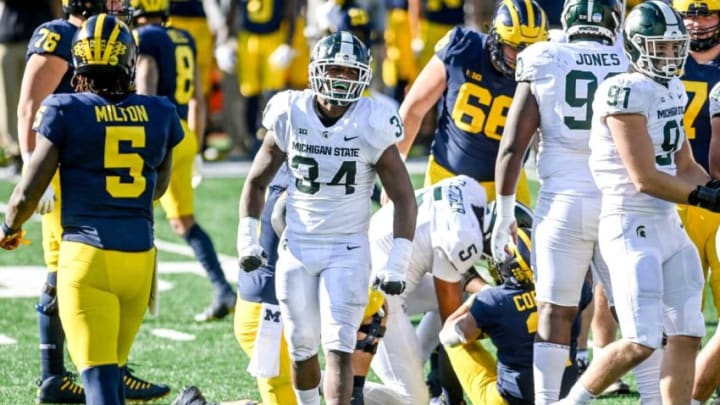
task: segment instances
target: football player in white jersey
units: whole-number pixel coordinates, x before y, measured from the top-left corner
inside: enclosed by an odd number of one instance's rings
[[[720,367],[716,367],[720,359],[720,330],[716,329],[714,335],[705,345],[703,349],[699,354],[696,360],[695,371],[696,372],[693,393],[693,405],[700,404],[707,401],[720,383]],[[717,83],[711,90],[709,96],[709,109],[710,121],[712,128],[712,134],[709,155],[709,163],[711,174],[720,167],[720,148],[717,143],[720,138],[720,83]],[[715,241],[716,249],[720,250],[720,233],[716,233],[716,237]]]
[[[325,399],[328,404],[348,404],[353,386],[350,356],[355,347],[357,331],[368,299],[367,289],[370,273],[368,230],[371,214],[371,195],[377,174],[396,208],[393,217],[393,246],[383,269],[377,272],[375,284],[387,294],[400,294],[405,288],[404,274],[410,258],[417,211],[414,193],[407,171],[395,145],[403,136],[403,126],[396,112],[381,107],[369,98],[360,96],[371,80],[369,51],[361,41],[348,32],[340,31],[322,38],[313,48],[309,69],[311,90],[281,92],[270,100],[263,115],[263,125],[267,130],[263,144],[254,161],[242,192],[239,210],[238,251],[242,268],[250,272],[261,264],[265,256],[257,240],[258,218],[263,209],[265,189],[280,165],[287,160],[292,176],[287,193],[286,229],[281,238],[276,267],[276,291],[293,367],[293,384],[300,404],[319,404],[320,369],[317,354],[320,340],[326,353]]]
[[[676,208],[676,203],[687,203],[716,211],[720,211],[720,192],[703,168],[695,162],[681,123],[688,98],[678,77],[686,60],[690,40],[680,15],[664,2],[648,1],[635,7],[627,16],[624,27],[624,51],[631,64],[630,72],[610,78],[597,87],[593,104],[594,113],[590,141],[590,166],[593,177],[602,194],[601,211],[598,233],[601,252],[609,268],[613,289],[613,298],[623,338],[605,347],[603,355],[593,361],[562,403],[585,404],[628,370],[650,356],[663,343],[663,333],[667,335],[660,385],[663,404],[690,404],[692,393],[695,357],[705,330],[701,306],[703,278],[699,255],[682,227]]]
[[[503,263],[507,256],[505,248],[515,230],[514,206],[516,189],[527,151],[537,130],[540,134],[537,168],[541,184],[534,216],[532,267],[537,272],[535,281],[538,310],[538,327],[534,348],[534,375],[536,404],[547,404],[558,400],[565,363],[569,357],[571,329],[577,313],[582,287],[588,268],[592,265],[600,280],[607,277],[607,269],[597,246],[597,226],[600,209],[600,192],[593,181],[588,164],[589,151],[588,142],[593,112],[591,106],[594,92],[603,79],[627,71],[627,60],[618,53],[614,43],[621,25],[622,3],[616,0],[567,0],[563,8],[562,21],[567,43],[541,42],[530,46],[518,55],[516,71],[517,87],[500,144],[495,171],[498,218],[493,228],[491,247],[496,260]]]
[[[410,316],[438,310],[442,322],[463,303],[462,280],[464,274],[479,260],[483,250],[483,218],[487,202],[485,190],[478,182],[467,176],[461,175],[446,179],[417,192],[418,214],[410,262],[406,276],[406,288],[402,295],[386,296],[387,314],[387,328],[372,362],[372,369],[384,383],[385,388],[395,391],[403,400],[397,404],[427,404],[429,399],[423,373],[423,364],[430,352],[424,353],[421,343],[410,320]],[[387,204],[373,215],[370,225],[370,240],[372,267],[374,272],[382,271],[392,252],[394,235],[392,218],[398,207],[393,204]],[[438,321],[433,332],[433,343],[428,345],[428,349],[435,347],[439,341],[438,337],[442,324]],[[373,391],[366,390],[365,401],[374,404]]]

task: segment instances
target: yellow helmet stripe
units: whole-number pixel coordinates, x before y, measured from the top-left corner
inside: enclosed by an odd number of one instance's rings
[[[108,63],[112,54],[113,48],[118,36],[120,32],[120,24],[115,24],[110,36],[106,44],[103,56],[103,63]]]
[[[88,62],[92,63],[96,61],[101,55],[101,49],[102,35],[103,27],[106,16],[106,14],[99,14],[97,18],[93,33],[94,45],[93,58],[88,61]]]
[[[526,11],[527,16],[528,14],[528,26],[530,27],[534,27],[535,25],[535,21],[534,8],[532,5],[532,0],[524,0],[524,4]]]
[[[531,241],[529,236],[526,232],[522,231],[518,231],[517,235],[519,239],[523,242],[528,249],[531,249]],[[518,255],[517,255],[516,259],[523,269],[531,269],[531,267],[529,263],[525,262],[524,258],[518,251]]]

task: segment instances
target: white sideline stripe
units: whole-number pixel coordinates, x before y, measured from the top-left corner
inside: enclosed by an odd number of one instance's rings
[[[195,335],[189,334],[171,329],[159,328],[151,330],[151,334],[158,337],[178,341],[192,341],[196,339]]]
[[[155,239],[155,245],[159,250],[189,257],[194,258],[194,253],[190,247],[186,245],[182,244]],[[228,255],[218,254],[218,259],[222,262],[236,261],[236,258]]]
[[[17,344],[17,343],[16,339],[15,339],[3,334],[0,334],[0,345],[13,345]]]
[[[43,266],[4,266],[0,268],[0,299],[5,298],[13,298],[38,297],[46,277],[46,268]],[[205,278],[206,274],[198,262],[160,262],[158,266],[160,274],[166,274],[189,273]],[[233,286],[236,282],[239,269],[238,262],[234,260],[230,263],[226,262],[222,264],[227,279]],[[174,288],[174,283],[166,281],[160,278],[158,287],[161,292],[169,291]],[[208,281],[207,289],[211,288]]]

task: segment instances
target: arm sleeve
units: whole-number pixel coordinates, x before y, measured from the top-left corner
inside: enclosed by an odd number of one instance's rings
[[[263,113],[262,124],[264,128],[274,133],[277,145],[282,152],[287,152],[289,134],[287,133],[287,129],[288,114],[290,106],[290,91],[283,91],[272,97],[268,102]]]
[[[33,124],[33,130],[45,137],[56,145],[61,145],[65,137],[65,127],[63,123],[63,111],[62,106],[57,99],[55,95],[51,95],[43,101],[36,114]]]

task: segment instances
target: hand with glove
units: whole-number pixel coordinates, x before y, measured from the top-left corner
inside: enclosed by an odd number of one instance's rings
[[[19,247],[20,244],[29,244],[28,240],[24,239],[25,231],[21,229],[11,229],[4,221],[0,227],[0,248],[7,250],[13,250]]]
[[[217,63],[218,67],[222,72],[233,75],[236,74],[237,64],[237,44],[235,40],[229,40],[217,46],[214,51],[214,56]]]
[[[202,171],[203,163],[203,159],[201,154],[197,154],[193,162],[192,173],[192,188],[195,189],[199,186],[203,179]]]
[[[496,201],[497,213],[497,217],[492,231],[491,242],[491,249],[493,257],[498,263],[504,262],[509,257],[506,247],[508,243],[516,239],[517,227],[514,215],[515,199],[515,194],[508,196],[499,195]]]
[[[381,290],[387,294],[392,295],[398,295],[403,293],[406,286],[405,275],[412,252],[412,241],[402,238],[395,238],[392,249],[389,254],[387,262],[383,269],[377,272],[372,283],[373,288]]]
[[[706,186],[697,186],[697,188],[690,193],[688,197],[688,202],[690,205],[699,206],[714,212],[720,212],[720,188],[713,188]],[[712,179],[708,184],[712,183]]]
[[[49,185],[39,200],[36,210],[37,213],[42,215],[50,213],[53,210],[55,201],[55,196],[53,188]]]
[[[288,44],[280,44],[272,53],[269,58],[270,65],[276,69],[284,69],[288,67],[295,56],[297,52],[291,48]]]
[[[240,219],[238,229],[237,242],[237,246],[240,268],[247,272],[254,271],[262,265],[267,265],[267,255],[263,248],[259,245],[258,236],[259,220],[251,217],[245,217]]]

